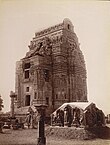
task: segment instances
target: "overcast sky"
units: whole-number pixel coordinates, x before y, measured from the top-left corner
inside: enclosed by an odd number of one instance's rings
[[[10,99],[9,95],[11,90],[15,91],[15,65],[17,61],[24,57],[28,49],[28,45],[34,36],[36,32],[62,22],[64,18],[69,18],[72,22],[74,26],[74,30],[77,35],[79,39],[80,45],[85,58],[87,70],[88,98],[89,101],[95,102],[100,109],[104,110],[105,113],[110,113],[110,53],[110,2],[105,1],[83,1],[65,0],[60,0],[60,2],[57,0],[0,0],[0,93],[3,99],[4,103],[4,111],[8,111],[10,108]]]

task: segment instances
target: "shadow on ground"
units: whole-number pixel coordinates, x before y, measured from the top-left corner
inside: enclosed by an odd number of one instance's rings
[[[93,134],[98,138],[105,139],[110,139],[110,128],[106,126],[104,127],[97,127],[86,129]]]

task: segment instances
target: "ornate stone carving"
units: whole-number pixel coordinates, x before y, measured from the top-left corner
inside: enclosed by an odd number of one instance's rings
[[[46,34],[54,32],[59,30],[63,28],[63,23],[56,25],[52,27],[49,27],[49,28],[39,32],[35,33],[35,36],[36,38],[42,36],[42,35],[46,35]]]
[[[28,47],[31,49],[29,50],[33,50],[36,46],[36,45],[35,41],[30,41],[30,45]]]
[[[36,42],[31,41],[30,49],[31,48],[32,49],[30,53],[29,51],[26,56],[27,57],[31,57],[37,55],[41,55],[42,56],[49,55],[47,56],[51,55],[52,49],[52,44],[51,40],[47,37],[46,36],[43,40],[38,42],[38,44],[34,43]]]

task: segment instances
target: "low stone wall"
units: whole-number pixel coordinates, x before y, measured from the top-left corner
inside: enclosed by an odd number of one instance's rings
[[[92,133],[87,130],[86,130],[83,128],[68,127],[48,127],[46,130],[46,134],[47,138],[48,136],[60,138],[71,139],[83,139],[83,140],[96,138],[96,135]]]
[[[110,139],[110,128],[106,126],[104,127],[97,127],[86,129],[82,128],[70,127],[60,127],[54,126],[56,127],[50,127],[46,128],[46,136],[48,137],[50,136],[56,138],[72,139],[88,140],[98,138],[106,139]]]

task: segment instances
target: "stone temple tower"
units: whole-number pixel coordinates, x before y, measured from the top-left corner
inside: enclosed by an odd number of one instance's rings
[[[50,113],[56,109],[61,105],[66,102],[83,102],[87,101],[87,95],[86,74],[86,70],[84,58],[79,46],[78,39],[74,31],[74,27],[70,20],[66,18],[67,19],[64,19],[62,23],[56,25],[35,33],[35,36],[30,43],[29,47],[29,51],[26,54],[26,56],[16,63],[16,78],[15,91],[17,95],[17,97],[15,101],[16,105],[15,105],[17,108],[22,107],[34,105],[36,103],[40,103],[49,105],[47,109],[49,113]]]

